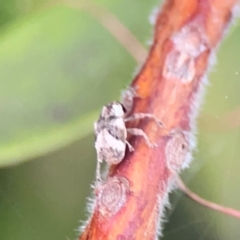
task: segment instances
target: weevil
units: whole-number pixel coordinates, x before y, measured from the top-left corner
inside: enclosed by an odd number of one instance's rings
[[[125,124],[126,122],[140,119],[149,118],[153,119],[161,128],[163,125],[153,114],[143,113],[136,113],[129,116],[129,114],[131,103],[126,108],[122,103],[115,101],[103,106],[100,116],[98,120],[94,123],[95,137],[95,147],[97,154],[97,160],[96,177],[98,182],[102,181],[101,180],[100,171],[100,165],[104,160],[110,165],[114,164],[115,165],[121,162],[125,155],[126,148],[128,145],[129,151],[135,151],[131,144],[127,140],[128,134],[137,135],[143,137],[147,145],[152,148],[158,146],[154,143],[151,143],[148,137],[144,131],[138,128],[127,128]],[[127,102],[131,101],[131,95],[132,91],[127,90],[125,96],[123,96],[123,102]]]

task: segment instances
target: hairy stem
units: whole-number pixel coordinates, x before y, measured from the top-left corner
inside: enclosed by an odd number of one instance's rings
[[[184,0],[180,1],[167,0],[157,15],[153,43],[146,61],[139,73],[132,82],[132,86],[137,93],[131,114],[142,113],[152,114],[164,124],[164,128],[160,128],[153,122],[146,119],[127,124],[128,128],[140,128],[145,132],[151,141],[157,144],[157,148],[150,148],[143,139],[136,136],[130,137],[129,141],[135,150],[134,152],[127,152],[123,162],[110,168],[106,181],[94,191],[96,196],[92,214],[79,240],[89,239],[93,240],[124,239],[151,240],[156,239],[157,233],[161,234],[159,221],[163,218],[163,211],[168,201],[168,195],[171,190],[177,175],[183,168],[187,167],[191,159],[191,151],[196,145],[194,137],[195,127],[195,121],[205,86],[207,70],[212,61],[215,48],[222,39],[227,28],[233,16],[233,9],[237,0],[200,0]]]

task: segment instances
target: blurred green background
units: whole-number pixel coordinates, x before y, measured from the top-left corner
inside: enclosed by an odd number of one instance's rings
[[[94,178],[96,159],[93,144],[93,123],[102,105],[119,98],[120,92],[130,81],[137,64],[131,56],[96,19],[79,9],[44,0],[0,0],[0,7],[0,168],[0,240],[69,240],[76,239],[79,220],[86,220],[86,199],[91,193],[90,185]],[[184,172],[183,177],[194,191],[208,199],[240,210],[240,146],[240,93],[240,25],[238,20],[233,27],[218,51],[218,63],[210,74],[210,82],[198,123],[198,150],[194,154],[195,159],[190,169]],[[167,211],[163,240],[202,240],[209,239],[213,240],[240,239],[240,221],[205,208],[181,195],[178,190],[171,195],[172,208]],[[119,18],[144,45],[151,38],[152,28],[148,21],[149,16],[159,1],[153,0],[144,1],[132,0],[113,1],[109,0],[94,1],[104,7]],[[237,114],[233,115],[232,121],[223,121],[222,116],[228,116],[233,109]]]

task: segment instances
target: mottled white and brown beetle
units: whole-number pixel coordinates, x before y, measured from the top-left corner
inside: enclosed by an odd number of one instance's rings
[[[125,124],[128,121],[133,121],[138,119],[149,118],[155,120],[158,125],[162,127],[162,124],[154,115],[146,113],[138,113],[128,116],[129,112],[127,112],[125,107],[119,102],[114,101],[103,107],[98,121],[94,123],[95,136],[96,138],[95,143],[95,147],[97,154],[97,163],[96,176],[98,181],[101,181],[100,172],[100,163],[105,160],[108,164],[117,164],[121,162],[125,155],[126,147],[127,145],[130,151],[134,151],[134,149],[131,145],[127,140],[127,134],[142,136],[146,142],[149,147],[156,147],[156,144],[151,143],[148,137],[143,130],[136,128],[127,128]]]

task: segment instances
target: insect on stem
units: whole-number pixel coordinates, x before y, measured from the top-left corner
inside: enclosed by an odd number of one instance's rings
[[[127,145],[130,151],[134,151],[133,147],[127,140],[128,133],[129,134],[143,137],[147,145],[152,148],[158,146],[154,143],[151,143],[146,133],[142,130],[138,128],[127,128],[125,123],[129,121],[134,121],[147,118],[154,120],[159,127],[163,127],[162,122],[157,119],[153,114],[145,113],[137,113],[129,116],[129,112],[132,110],[128,107],[132,106],[133,99],[136,95],[135,91],[128,89],[122,97],[123,101],[122,103],[118,102],[111,102],[110,104],[103,106],[101,113],[98,120],[94,125],[96,139],[95,143],[95,147],[97,154],[97,162],[96,173],[97,183],[101,182],[101,169],[100,163],[106,161],[110,165],[115,165],[121,162],[124,158],[126,150]],[[127,107],[124,106],[127,104]]]

